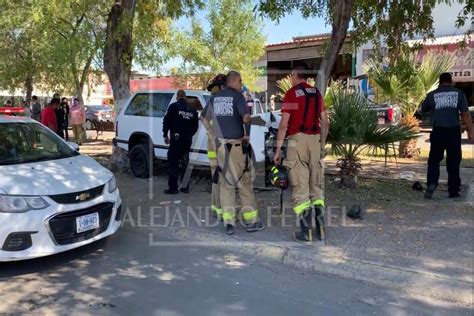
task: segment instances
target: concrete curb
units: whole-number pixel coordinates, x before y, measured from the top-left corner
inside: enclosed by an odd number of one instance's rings
[[[424,271],[417,271],[413,270],[350,259],[328,253],[321,247],[306,245],[301,245],[295,242],[286,242],[278,243],[259,241],[248,241],[235,236],[230,236],[188,228],[165,227],[161,229],[169,230],[169,235],[181,241],[183,246],[196,246],[217,247],[223,249],[231,250],[265,259],[275,261],[308,272],[354,279],[403,291],[413,296],[429,297],[446,301],[460,303],[469,306],[473,306],[473,295],[474,283],[452,278],[448,276],[434,274]],[[171,242],[170,246],[177,244]]]

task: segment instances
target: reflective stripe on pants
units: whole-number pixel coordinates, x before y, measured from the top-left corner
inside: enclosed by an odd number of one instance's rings
[[[217,168],[217,153],[215,149],[215,140],[209,137],[209,134],[208,137],[208,144],[207,144],[209,163],[210,161],[211,175],[211,180]],[[220,200],[220,195],[219,184],[212,183],[211,204],[214,207],[220,211],[220,213],[215,212],[219,215],[223,214],[222,213],[221,205]],[[211,153],[213,152],[215,156],[214,158],[210,158],[209,152],[210,153]]]
[[[322,188],[323,175],[322,162],[320,158],[320,135],[311,135],[299,133],[289,137],[286,159],[283,161],[283,165],[289,169],[289,178],[292,189],[292,199],[295,213],[299,215],[306,209],[310,208],[314,205],[324,205],[324,198]]]
[[[218,165],[223,170],[219,174],[220,201],[223,212],[224,225],[228,224],[235,225],[236,204],[235,191],[237,187],[242,207],[241,209],[244,219],[248,218],[247,224],[252,224],[258,221],[257,202],[253,191],[252,176],[253,168],[251,159],[249,162],[251,171],[244,172],[246,165],[246,159],[243,153],[240,141],[227,141],[233,145],[227,155],[229,154],[227,170],[224,170],[224,166],[226,154],[226,140],[221,140],[219,148],[217,149],[218,155]]]

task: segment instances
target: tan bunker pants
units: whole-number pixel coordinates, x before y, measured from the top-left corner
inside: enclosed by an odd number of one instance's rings
[[[292,191],[293,210],[298,216],[303,214],[305,210],[310,209],[314,206],[324,206],[324,198],[322,188],[323,174],[322,163],[320,156],[321,152],[320,135],[311,135],[299,133],[289,137],[287,152],[287,156],[283,163],[289,170],[289,178]]]
[[[217,161],[221,170],[219,176],[220,201],[222,205],[224,225],[228,224],[235,225],[236,209],[235,189],[237,188],[240,196],[242,217],[246,224],[254,224],[258,219],[257,202],[253,190],[253,166],[250,157],[246,161],[246,155],[243,153],[241,140],[232,140],[218,139],[219,146],[217,152]],[[248,162],[248,171],[245,171]]]
[[[213,177],[217,168],[217,154],[215,146],[215,140],[211,137],[208,136],[207,152],[211,170],[211,178]],[[222,215],[222,210],[220,200],[220,195],[219,184],[212,183],[211,204],[211,208],[216,214],[219,219]]]

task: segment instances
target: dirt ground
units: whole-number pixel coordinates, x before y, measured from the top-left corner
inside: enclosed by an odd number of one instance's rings
[[[325,176],[326,217],[328,241],[325,247],[316,246],[318,250],[338,257],[406,269],[421,269],[430,273],[446,275],[460,280],[472,282],[472,261],[474,238],[474,205],[466,199],[466,187],[462,187],[464,198],[454,200],[448,199],[445,182],[441,183],[433,199],[428,201],[423,198],[423,193],[412,189],[413,179],[402,179],[383,174],[383,162],[373,162],[364,170],[369,177],[359,177],[357,189],[345,189],[339,187],[337,175],[331,174]],[[154,177],[150,179],[137,179],[130,173],[116,173],[126,215],[125,225],[135,227],[180,227],[190,231],[223,234],[223,226],[211,216],[210,206],[211,179],[209,170],[193,170],[190,189],[192,193],[169,196],[163,194],[163,190],[167,187],[166,162],[159,162]],[[245,233],[244,227],[236,226],[236,236],[250,241],[254,238],[264,242],[283,243],[292,241],[292,234],[298,225],[291,203],[291,191],[284,192],[284,208],[280,210],[280,192],[272,188],[256,187],[256,193],[261,219],[268,226],[266,230],[255,235]],[[81,152],[90,155],[105,165],[111,152],[110,136],[102,139],[89,141],[81,148]],[[354,221],[347,218],[346,213],[356,203],[363,209],[363,220]],[[414,177],[421,176],[419,171]],[[424,170],[424,166],[417,166]]]

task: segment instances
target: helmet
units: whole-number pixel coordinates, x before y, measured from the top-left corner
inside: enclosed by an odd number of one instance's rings
[[[212,95],[222,89],[223,85],[224,87],[226,83],[226,76],[223,74],[218,74],[211,80],[207,88],[208,91],[212,92]]]
[[[289,182],[288,173],[286,168],[282,166],[273,166],[270,172],[271,182],[272,185],[283,190],[286,190],[289,186]]]

